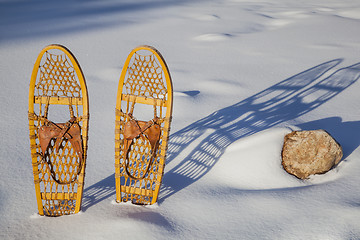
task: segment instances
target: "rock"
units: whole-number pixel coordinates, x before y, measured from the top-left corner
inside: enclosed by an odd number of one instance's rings
[[[335,165],[339,163],[342,158],[343,154],[341,146],[336,142],[330,134],[323,130],[315,130],[311,131],[294,131],[288,134],[284,138],[284,143],[282,151],[282,165],[287,172],[301,179],[305,179],[309,177],[309,175],[325,173],[331,169]]]

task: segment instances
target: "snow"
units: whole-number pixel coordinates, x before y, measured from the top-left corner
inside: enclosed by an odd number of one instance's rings
[[[3,136],[0,141],[1,180],[0,185],[0,239],[11,239],[237,239],[360,239],[360,136],[360,111],[358,106],[360,67],[360,3],[355,0],[267,0],[207,0],[187,1],[156,0],[52,1],[0,0],[0,38],[1,106],[0,130]],[[90,99],[90,122],[89,145],[82,212],[76,215],[53,218],[38,216],[29,147],[27,111],[29,81],[35,60],[41,49],[52,43],[59,43],[69,48],[79,61],[86,78]],[[126,57],[134,47],[145,44],[152,45],[162,53],[169,67],[174,87],[174,112],[166,167],[158,203],[153,206],[135,206],[131,204],[115,204],[114,153],[114,112],[118,80]],[[296,129],[321,129],[327,130],[343,147],[344,157],[340,164],[329,172],[303,181],[285,173],[281,166],[281,148],[284,135]]]

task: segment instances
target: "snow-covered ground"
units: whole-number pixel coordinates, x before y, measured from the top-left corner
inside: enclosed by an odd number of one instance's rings
[[[0,71],[1,75],[0,160],[0,239],[225,239],[360,239],[360,110],[359,106],[360,76],[360,2],[356,0],[197,0],[190,1],[182,0],[102,0],[55,1],[43,0],[0,0]],[[77,58],[86,77],[90,99],[90,134],[82,212],[76,215],[53,218],[38,216],[30,157],[27,114],[28,88],[34,62],[41,49],[52,43],[64,44]],[[174,106],[172,128],[166,168],[158,204],[146,207],[127,204],[115,204],[114,155],[114,112],[117,86],[121,69],[127,56],[134,47],[143,44],[152,45],[162,53],[169,67],[174,87]],[[284,135],[294,129],[321,129],[328,130],[343,147],[345,157],[336,168],[325,174],[302,181],[282,171],[280,154]]]

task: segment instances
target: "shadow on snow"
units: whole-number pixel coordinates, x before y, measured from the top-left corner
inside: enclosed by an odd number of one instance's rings
[[[117,25],[125,25],[138,22],[149,21],[150,14],[145,20],[143,11],[148,10],[165,8],[174,5],[180,5],[188,0],[174,1],[159,0],[153,1],[119,1],[109,0],[105,1],[85,0],[76,1],[68,0],[57,1],[39,0],[30,1],[24,0],[12,1],[0,2],[0,43],[6,40],[11,40],[32,37],[40,37],[46,35],[54,35],[81,31]]]

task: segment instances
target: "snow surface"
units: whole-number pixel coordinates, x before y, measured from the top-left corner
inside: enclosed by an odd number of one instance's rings
[[[359,107],[360,73],[360,4],[358,0],[195,0],[191,1],[181,0],[102,0],[55,1],[47,0],[0,0],[0,36],[1,108],[0,129],[2,136],[0,143],[1,178],[0,185],[0,239],[251,239],[360,239],[360,111]],[[40,217],[37,212],[29,145],[27,111],[29,81],[34,62],[42,48],[52,43],[58,43],[67,46],[77,58],[86,77],[90,98],[90,132],[83,205],[81,214],[56,218]],[[115,204],[114,157],[114,112],[117,86],[121,69],[127,56],[134,47],[144,44],[152,45],[162,53],[168,63],[174,86],[174,105],[172,129],[164,178],[158,203],[153,206],[136,206],[129,204]],[[320,129],[328,130],[343,147],[344,157],[338,166],[329,172],[303,181],[285,173],[282,168],[280,154],[284,135],[295,129]]]

